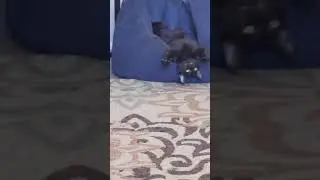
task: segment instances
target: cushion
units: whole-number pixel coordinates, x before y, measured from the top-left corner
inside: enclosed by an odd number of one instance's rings
[[[191,16],[193,21],[197,39],[200,45],[204,46],[208,50],[207,54],[210,58],[210,52],[214,54],[215,53],[217,53],[217,48],[213,46],[211,49],[211,40],[216,40],[217,38],[213,36],[211,36],[211,34],[216,35],[215,33],[212,33],[211,28],[210,21],[211,23],[210,17],[211,19],[210,8],[207,7],[211,7],[210,0],[185,0],[185,4],[187,10]]]

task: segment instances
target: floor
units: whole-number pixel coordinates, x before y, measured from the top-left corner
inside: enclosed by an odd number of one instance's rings
[[[108,132],[108,117],[106,113],[109,107],[108,92],[109,88],[108,65],[104,62],[77,56],[48,56],[32,54],[25,54],[21,52],[20,54],[0,54],[0,142],[3,146],[0,150],[1,166],[0,178],[13,180],[24,179],[42,179],[57,170],[74,164],[92,167],[107,173],[109,165],[108,158]]]
[[[210,166],[210,88],[209,84],[187,85],[169,84],[120,79],[113,76],[110,79],[110,99],[111,123],[110,142],[111,140],[110,160],[111,179],[117,180],[148,179],[189,180],[197,179],[202,180],[209,180]]]
[[[227,178],[238,176],[250,176],[258,180],[320,180],[320,147],[318,143],[319,137],[320,101],[320,71],[316,69],[306,69],[287,71],[247,71],[238,76],[232,76],[214,69],[211,84],[181,86],[176,84],[167,84],[118,79],[114,76],[108,77],[109,66],[106,62],[75,56],[46,56],[26,53],[14,45],[1,50],[0,63],[0,143],[5,145],[0,151],[2,169],[0,175],[0,179],[41,179],[59,168],[74,164],[83,164],[107,172],[109,164],[106,160],[108,155],[106,138],[107,134],[106,111],[111,105],[110,124],[110,137],[111,145],[110,161],[111,179],[124,180],[151,178],[178,180],[208,180],[210,165],[216,174]],[[210,128],[213,136],[210,149]],[[213,163],[209,164],[210,152],[213,158]],[[111,98],[108,102],[109,89]],[[214,112],[210,114],[210,107]],[[210,88],[213,93],[210,97]],[[105,158],[100,156],[106,154]]]
[[[73,164],[89,166],[107,174],[109,168],[108,155],[108,141],[107,125],[108,117],[105,113],[109,106],[108,94],[109,88],[109,66],[104,62],[84,57],[70,56],[47,56],[30,53],[12,41],[5,33],[5,8],[5,0],[0,0],[0,142],[1,146],[0,151],[0,179],[5,180],[35,179],[39,180],[60,169],[65,168]]]
[[[299,70],[257,71],[243,72],[238,76],[231,76],[223,72],[216,70],[211,84],[212,96],[211,108],[213,108],[212,118],[213,124],[211,128],[213,136],[211,150],[214,159],[211,165],[216,175],[228,178],[239,176],[252,177],[258,180],[320,180],[320,148],[319,144],[320,110],[320,71],[317,69],[301,69]]]

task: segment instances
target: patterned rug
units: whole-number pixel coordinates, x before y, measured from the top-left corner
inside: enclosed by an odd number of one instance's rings
[[[138,180],[142,179],[191,180],[209,180],[210,166],[210,90],[209,84],[195,85],[181,85],[166,83],[158,83],[119,79],[115,77],[111,77],[110,96],[111,109],[110,144],[110,166],[111,180]]]

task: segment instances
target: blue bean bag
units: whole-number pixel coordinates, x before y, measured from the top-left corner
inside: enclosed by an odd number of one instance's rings
[[[177,67],[173,64],[168,67],[162,67],[161,60],[166,50],[166,45],[163,41],[153,34],[152,29],[152,22],[157,21],[162,21],[166,23],[170,29],[180,28],[183,29],[189,38],[196,39],[197,35],[195,31],[195,25],[191,15],[186,8],[185,2],[181,0],[127,0],[123,2],[122,7],[118,15],[115,27],[112,52],[112,62],[111,64],[113,73],[122,78],[128,78],[148,81],[167,82],[177,82],[178,78],[176,68]],[[210,80],[210,65],[204,63],[200,66],[203,76],[202,80],[190,78],[185,79],[187,83],[208,83]],[[207,42],[210,40],[206,40],[202,42]],[[206,8],[210,8],[208,5]],[[211,22],[205,22],[208,24]]]
[[[319,36],[320,28],[319,18],[320,16],[320,10],[319,6],[314,8],[309,8],[307,12],[298,7],[293,3],[288,6],[286,14],[287,14],[287,20],[289,27],[289,33],[295,45],[295,54],[293,58],[290,62],[283,61],[277,54],[267,49],[261,49],[249,55],[248,59],[244,62],[243,67],[250,69],[261,69],[294,68],[305,68],[320,67],[320,34]],[[212,58],[211,64],[214,66],[223,67],[225,64],[222,57],[222,51],[215,57],[217,58]],[[211,46],[215,47],[216,50],[221,48],[215,40]],[[307,0],[302,1],[300,5],[305,6],[303,3],[308,3]],[[218,36],[217,32],[214,36]],[[214,32],[214,26],[213,29]]]
[[[185,2],[186,8],[191,16],[195,26],[196,35],[198,40],[200,44],[206,47],[210,47],[210,33],[211,35],[210,28],[210,4],[210,0],[185,0]]]
[[[13,38],[31,50],[42,53],[65,53],[89,56],[100,58],[109,58],[109,23],[109,14],[107,9],[109,1],[103,0],[96,0],[94,1],[86,0],[10,0],[7,3],[7,20],[9,29]]]
[[[198,41],[200,45],[204,46],[208,50],[207,54],[208,56],[213,55],[214,58],[218,56],[219,48],[218,46],[217,48],[217,42],[218,38],[217,37],[217,33],[215,33],[214,29],[211,29],[211,19],[210,21],[211,15],[211,8],[207,8],[212,6],[211,5],[210,0],[185,0],[186,9],[191,15],[194,25],[197,38]]]

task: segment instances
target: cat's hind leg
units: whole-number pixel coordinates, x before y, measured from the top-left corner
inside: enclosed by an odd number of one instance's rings
[[[279,30],[276,34],[273,41],[274,45],[273,45],[276,51],[280,53],[280,55],[284,57],[285,60],[290,59],[293,55],[295,51],[294,45],[292,41],[289,37],[288,32],[285,30]]]

